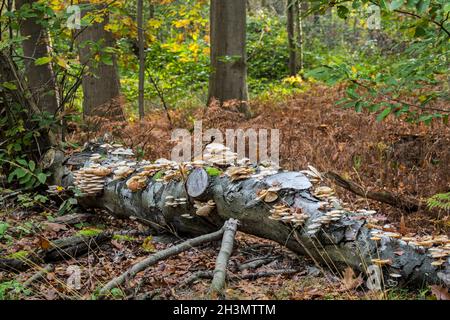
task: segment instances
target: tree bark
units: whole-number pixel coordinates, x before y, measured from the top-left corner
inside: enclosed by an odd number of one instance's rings
[[[210,16],[211,40],[211,72],[209,86],[209,90],[208,105],[214,100],[218,100],[221,103],[231,100],[236,100],[239,111],[249,116],[250,114],[247,102],[248,98],[247,85],[246,79],[247,75],[246,48],[246,1],[238,0],[211,0]]]
[[[80,60],[82,64],[88,66],[88,71],[84,74],[82,80],[83,96],[83,112],[85,119],[89,121],[89,117],[97,117],[115,120],[124,120],[123,110],[121,106],[120,91],[120,85],[116,59],[114,53],[106,53],[102,51],[106,48],[114,46],[114,40],[111,32],[105,30],[105,26],[109,23],[109,17],[107,13],[103,15],[103,22],[94,22],[83,30],[82,30],[77,39],[79,48]],[[110,62],[106,63],[96,60],[100,55],[105,57],[110,55]],[[99,45],[99,50],[90,45],[90,41]],[[102,5],[92,5],[92,8],[99,10]],[[82,10],[82,16],[86,16],[87,10]]]
[[[26,70],[25,72],[28,85],[34,99],[39,107],[40,110],[48,112],[55,116],[58,109],[58,99],[56,81],[51,63],[47,63],[39,66],[35,65],[35,60],[44,57],[48,57],[51,55],[49,45],[49,37],[47,31],[37,20],[45,18],[39,12],[35,11],[38,17],[30,17],[25,19],[20,22],[20,35],[27,38],[22,43],[23,53],[26,58],[25,63]],[[38,0],[15,0],[16,11],[24,5],[32,6]]]
[[[287,0],[286,8],[287,24],[288,43],[289,53],[289,64],[288,62],[289,70],[289,75],[294,77],[297,73],[297,52],[295,38],[295,4],[296,6],[295,0]]]
[[[299,71],[303,71],[304,65],[304,61],[303,40],[304,42],[303,35],[303,24],[302,11],[303,13],[302,6],[303,4],[301,0],[295,0],[295,6],[294,8],[295,12],[296,34],[296,41],[297,63],[297,72]]]
[[[145,73],[145,59],[144,40],[143,17],[143,0],[138,0],[137,9],[137,15],[138,35],[139,57],[139,94],[138,101],[139,117],[142,121],[145,115],[144,104],[144,95]]]
[[[313,226],[331,209],[323,209],[321,201],[313,195],[313,184],[300,172],[281,172],[261,179],[253,178],[232,182],[226,175],[216,176],[207,176],[196,174],[197,179],[206,179],[206,182],[194,183],[173,180],[166,183],[150,179],[147,186],[141,191],[133,192],[126,187],[126,181],[106,178],[103,193],[96,197],[85,197],[78,200],[85,207],[108,209],[115,216],[126,217],[132,216],[140,221],[156,228],[196,236],[217,230],[227,220],[231,218],[240,220],[239,230],[257,236],[275,241],[297,253],[307,255],[319,265],[327,266],[331,271],[339,274],[348,267],[363,273],[369,273],[373,271],[369,266],[382,263],[378,259],[385,261],[382,265],[382,274],[386,283],[397,282],[401,285],[417,286],[436,283],[450,286],[450,260],[447,255],[444,263],[438,267],[431,264],[435,261],[425,245],[415,243],[383,233],[376,241],[372,232],[377,230],[367,216],[348,211],[344,211],[338,220],[318,228]],[[308,215],[305,225],[298,227],[275,220],[270,219],[273,203],[267,203],[258,198],[258,191],[272,187],[274,184],[279,187],[277,204],[285,204],[292,210]],[[194,200],[206,198],[200,191],[201,188],[215,204],[217,208],[207,216],[197,216]],[[167,195],[176,198],[187,198],[187,204],[174,207],[165,205]],[[74,176],[70,174],[63,178],[62,185],[72,185]],[[107,153],[102,148],[95,148],[92,152]],[[333,200],[333,206],[339,209],[340,203]],[[83,158],[77,157],[80,165],[84,164]],[[108,164],[112,160],[105,160],[103,164]],[[72,165],[77,162],[69,160]]]

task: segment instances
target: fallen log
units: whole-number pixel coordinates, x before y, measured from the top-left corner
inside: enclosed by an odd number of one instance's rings
[[[153,165],[149,162],[137,163],[126,152],[124,156],[107,146],[96,145],[83,152],[82,162],[76,154],[77,161],[70,161],[73,172],[63,176],[62,186],[77,185],[84,188],[86,195],[78,200],[85,208],[102,208],[119,217],[133,217],[155,228],[169,230],[192,236],[210,233],[223,225],[226,220],[232,218],[240,220],[239,230],[243,232],[278,242],[296,253],[307,255],[319,264],[329,267],[332,272],[339,274],[347,267],[372,277],[375,268],[384,278],[383,283],[398,283],[398,285],[419,286],[426,284],[440,284],[450,286],[449,240],[447,236],[421,237],[408,238],[384,228],[369,211],[354,212],[343,207],[339,200],[332,195],[328,188],[298,172],[274,172],[261,167],[248,167],[240,177],[236,172],[218,174],[209,172],[201,165],[190,164],[194,169],[164,161]],[[94,179],[95,172],[100,172],[103,180]],[[105,168],[115,173],[105,175]],[[225,169],[220,166],[214,171]]]

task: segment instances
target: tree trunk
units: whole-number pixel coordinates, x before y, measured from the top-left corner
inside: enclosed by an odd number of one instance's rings
[[[145,73],[145,55],[144,40],[143,17],[143,0],[138,0],[137,13],[138,36],[139,54],[139,96],[138,100],[139,110],[139,117],[142,121],[145,115],[144,104],[144,95]]]
[[[440,266],[436,266],[425,243],[420,243],[404,238],[397,234],[381,231],[376,240],[374,233],[379,227],[375,226],[370,215],[343,210],[337,219],[330,223],[317,226],[319,220],[326,218],[332,208],[323,206],[325,201],[335,209],[343,207],[337,199],[330,200],[326,198],[321,200],[313,195],[313,184],[300,172],[283,172],[267,176],[261,179],[251,177],[240,181],[231,181],[227,175],[213,176],[198,173],[204,169],[195,169],[188,177],[186,182],[173,180],[165,183],[150,178],[146,185],[141,191],[133,192],[127,188],[126,179],[113,181],[111,177],[106,178],[102,193],[97,196],[80,198],[79,202],[85,207],[106,209],[116,216],[127,217],[133,216],[138,220],[159,229],[163,229],[194,236],[209,233],[220,228],[227,219],[234,218],[240,221],[239,230],[257,236],[275,241],[297,253],[307,255],[319,265],[327,266],[332,272],[339,273],[348,267],[366,274],[373,272],[376,268],[372,266],[381,264],[384,283],[398,283],[402,285],[421,286],[426,283],[443,283],[450,287],[450,259],[448,255]],[[287,206],[290,214],[302,214],[307,216],[304,224],[295,228],[292,224],[273,219],[274,204]],[[108,155],[104,149],[97,147],[82,155],[75,155],[67,162],[75,168],[83,165],[94,151]],[[279,188],[277,202],[268,203],[258,198],[258,192],[275,185]],[[195,201],[213,200],[216,208],[208,214],[196,215]],[[174,206],[165,202],[168,196],[187,199],[186,203]],[[65,186],[72,185],[74,180],[73,175],[69,173],[61,183]],[[111,156],[101,164],[106,165],[113,163]],[[432,245],[448,243],[448,239],[441,240]]]
[[[303,71],[304,65],[303,39],[303,24],[302,11],[303,13],[302,6],[302,1],[300,0],[295,0],[295,5],[294,10],[295,8],[296,36],[296,43],[297,49],[296,47],[297,57],[297,71]]]
[[[48,57],[51,55],[48,43],[49,39],[47,32],[43,26],[37,21],[44,18],[42,14],[36,11],[37,17],[30,17],[21,21],[20,26],[20,35],[27,38],[22,43],[23,53],[26,58],[25,62],[27,83],[32,95],[40,110],[48,112],[55,116],[58,108],[58,99],[55,76],[53,72],[51,63],[47,63],[39,66],[35,65],[35,60],[44,57]],[[18,10],[24,5],[32,6],[38,0],[15,0],[16,10]]]
[[[105,48],[114,46],[114,40],[111,33],[104,28],[110,22],[107,12],[103,17],[103,22],[94,22],[79,34],[78,39],[80,59],[81,63],[88,67],[88,71],[83,75],[82,84],[84,98],[83,101],[83,112],[85,119],[89,122],[89,117],[98,117],[106,119],[119,120],[124,120],[123,110],[121,104],[119,75],[118,75],[116,59],[114,54],[104,52]],[[89,42],[100,44],[100,49],[98,50],[90,45]],[[97,61],[100,56],[109,58],[106,64],[104,60]],[[100,9],[101,5],[95,5],[94,9]],[[87,10],[83,10],[82,16],[86,16]]]
[[[295,0],[287,0],[286,8],[287,24],[288,43],[289,55],[289,64],[288,62],[289,70],[289,75],[294,77],[297,73],[297,52],[295,38],[295,4],[296,6]]]
[[[210,78],[208,104],[215,99],[221,103],[231,100],[237,100],[238,110],[249,116],[247,84],[246,79],[247,74],[246,51],[246,1],[238,0],[229,0],[225,1],[217,0],[211,0],[210,16],[211,32],[211,66],[212,68]]]

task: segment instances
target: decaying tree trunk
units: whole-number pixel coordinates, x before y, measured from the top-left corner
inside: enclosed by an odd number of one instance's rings
[[[419,243],[402,238],[399,234],[378,232],[375,239],[374,233],[377,229],[365,215],[345,211],[340,218],[330,224],[317,227],[317,220],[325,216],[328,209],[323,209],[323,203],[312,193],[313,185],[304,174],[297,172],[281,172],[261,178],[249,178],[234,182],[226,175],[210,176],[200,167],[190,173],[186,181],[176,181],[162,182],[151,178],[143,191],[131,192],[126,185],[126,180],[114,180],[107,176],[103,192],[97,196],[81,198],[79,202],[86,207],[104,208],[117,216],[128,217],[133,216],[142,222],[155,227],[193,236],[209,233],[217,230],[230,218],[239,219],[239,231],[275,241],[297,253],[307,255],[317,263],[327,267],[336,274],[349,267],[365,274],[373,272],[372,264],[379,267],[384,277],[384,283],[414,286],[421,286],[425,284],[443,284],[450,287],[450,259],[448,255],[441,260],[441,265],[437,266],[430,254],[433,243]],[[295,228],[290,224],[277,220],[270,219],[274,205],[284,204],[296,212],[302,212],[309,216],[304,225]],[[216,208],[207,216],[197,216],[193,201],[205,201],[214,200]],[[277,184],[277,201],[269,204],[258,198],[258,191],[269,188]],[[75,170],[84,164],[90,153],[86,153],[69,161]],[[167,206],[165,202],[168,196],[178,199],[186,198],[186,204],[175,206]],[[68,174],[62,181],[63,185],[73,185],[73,174]],[[108,155],[102,164],[111,163],[112,156]],[[448,240],[443,240],[439,247],[448,246]],[[340,208],[339,202],[334,201],[334,208]],[[105,150],[97,149],[94,151],[106,154]]]

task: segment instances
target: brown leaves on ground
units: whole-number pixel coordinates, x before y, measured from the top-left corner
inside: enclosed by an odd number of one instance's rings
[[[450,300],[450,294],[448,289],[441,286],[435,285],[434,285],[430,287],[433,294],[436,298],[438,300]]]
[[[355,289],[359,287],[363,282],[361,275],[356,276],[355,272],[349,267],[347,267],[343,273],[343,277],[341,281],[342,283],[340,290],[341,291],[346,291]]]

